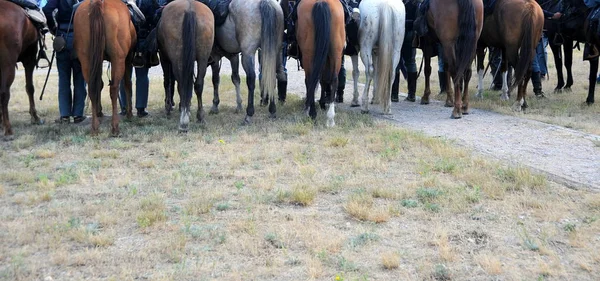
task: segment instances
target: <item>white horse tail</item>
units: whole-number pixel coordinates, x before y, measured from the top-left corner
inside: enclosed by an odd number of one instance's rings
[[[280,8],[273,0],[261,0],[259,6],[262,24],[261,25],[261,53],[262,51],[260,62],[262,73],[260,84],[261,88],[261,93],[265,94],[271,98],[275,96],[277,61],[280,45],[281,47],[283,32],[283,17],[279,18],[276,8]]]
[[[396,27],[394,16],[395,14],[392,6],[385,2],[381,2],[378,7],[379,11],[379,38],[377,43],[378,47],[377,60],[377,79],[376,92],[373,96],[377,96],[380,102],[382,102],[382,106],[385,110],[390,107],[391,97],[391,75],[392,71],[395,71],[395,65],[393,65],[392,59],[395,46],[393,41]]]

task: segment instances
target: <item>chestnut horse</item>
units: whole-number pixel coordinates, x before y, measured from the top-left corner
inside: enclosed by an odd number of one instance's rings
[[[536,47],[541,38],[544,24],[544,18],[542,8],[533,0],[497,0],[493,13],[485,17],[483,28],[477,50],[477,69],[479,78],[477,96],[481,97],[483,90],[483,79],[485,52],[486,47],[500,48],[502,55],[501,73],[503,78],[502,99],[509,100],[508,93],[516,84],[518,88],[518,93],[513,109],[517,111],[527,107],[525,97],[528,82],[530,78],[533,58],[536,54]],[[509,66],[513,66],[515,73],[511,81],[507,81],[507,71]]]
[[[22,62],[25,70],[26,89],[29,99],[29,111],[32,123],[40,123],[35,106],[34,98],[33,73],[35,67],[38,50],[38,45],[37,43],[41,36],[37,29],[29,19],[21,7],[11,2],[0,0],[0,9],[2,12],[2,17],[0,17],[0,122],[4,129],[4,134],[5,138],[10,139],[13,134],[8,112],[8,105],[10,98],[10,88],[14,80],[15,76],[17,62]]]
[[[165,78],[165,82],[170,81],[170,85],[165,85],[167,100],[169,99],[169,89],[173,88],[174,83],[176,80],[180,97],[180,115],[179,130],[186,133],[189,127],[191,107],[191,101],[194,91],[197,95],[198,103],[197,120],[201,123],[205,122],[205,113],[203,109],[202,96],[205,75],[214,40],[214,16],[210,9],[203,3],[191,0],[176,0],[166,5],[163,11],[161,19],[156,29],[161,62]],[[194,82],[194,63],[196,63],[197,76]],[[172,100],[166,102],[172,104]],[[171,111],[167,107],[167,112]]]
[[[131,77],[132,66],[131,62],[133,49],[137,39],[135,31],[128,8],[121,0],[91,0],[82,2],[75,13],[73,21],[74,31],[74,48],[77,56],[81,63],[84,78],[88,85],[88,92],[92,106],[92,114],[91,131],[92,135],[97,135],[99,130],[99,121],[98,117],[102,115],[101,104],[101,92],[103,87],[102,74],[103,59],[108,60],[111,65],[110,94],[112,105],[112,135],[116,137],[119,133],[118,101],[119,85],[123,78],[126,92],[127,114],[128,119],[132,117],[131,94],[132,90]]]
[[[427,20],[429,26],[437,37],[443,48],[443,53],[444,65],[447,82],[447,93],[446,106],[450,107],[454,107],[451,117],[457,119],[462,117],[462,114],[468,114],[468,84],[471,77],[471,64],[475,56],[477,42],[481,33],[483,24],[483,4],[482,0],[431,0],[429,9],[427,13]],[[420,103],[425,104],[429,103],[429,97],[430,91],[427,87]],[[452,89],[451,81],[453,82],[454,90],[454,97],[451,95]]]
[[[305,109],[310,117],[315,120],[317,115],[315,104],[315,91],[320,79],[321,88],[327,87],[331,90],[323,92],[335,93],[338,82],[338,75],[341,65],[343,50],[346,40],[343,9],[339,0],[303,0],[298,4],[297,39],[302,55],[302,65],[305,71],[305,82],[307,94]],[[325,97],[321,96],[321,103],[325,99],[324,106],[328,104],[327,121],[327,127],[335,126],[335,104],[333,100],[334,94],[330,94]]]

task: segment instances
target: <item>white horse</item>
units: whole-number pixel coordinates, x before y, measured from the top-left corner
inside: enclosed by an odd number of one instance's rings
[[[213,52],[213,56],[218,62],[212,65],[213,69],[214,98],[211,113],[217,113],[219,100],[218,94],[219,72],[218,60],[225,55],[232,63],[232,77],[236,90],[238,111],[241,109],[241,103],[239,69],[239,52],[242,57],[242,66],[247,76],[248,96],[248,103],[244,122],[247,124],[251,123],[251,118],[254,114],[254,95],[256,75],[255,70],[255,53],[260,47],[262,54],[260,61],[262,72],[260,81],[261,93],[270,98],[269,110],[271,117],[275,117],[276,108],[275,101],[275,95],[276,76],[285,78],[281,61],[281,47],[283,38],[284,22],[283,13],[279,3],[275,0],[232,0],[229,6],[229,14],[224,24],[216,28],[215,35],[215,44],[218,44],[217,50]]]
[[[361,20],[359,29],[360,51],[361,59],[365,67],[366,77],[366,83],[362,99],[362,107],[361,111],[364,113],[369,113],[369,106],[368,99],[371,80],[374,79],[373,102],[376,103],[383,102],[383,114],[390,114],[391,94],[391,86],[394,80],[395,73],[395,69],[400,60],[401,50],[404,38],[405,30],[405,8],[403,2],[398,0],[363,0],[359,6]]]

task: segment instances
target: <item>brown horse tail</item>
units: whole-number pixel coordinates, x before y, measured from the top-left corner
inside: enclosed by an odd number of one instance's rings
[[[475,9],[471,0],[457,0],[460,13],[459,12],[458,21],[459,33],[457,41],[455,45],[456,69],[456,81],[461,81],[464,77],[465,72],[470,66],[474,57],[477,42],[476,19]]]
[[[192,7],[184,12],[182,31],[182,39],[183,47],[181,61],[182,65],[181,72],[175,76],[178,77],[181,84],[181,89],[183,90],[180,95],[184,92],[185,96],[180,96],[182,105],[189,108],[193,94],[193,86],[194,64],[196,60],[196,32],[197,22],[195,10]]]
[[[526,74],[531,67],[536,46],[540,38],[535,38],[534,21],[533,4],[529,3],[528,7],[524,10],[522,15],[523,19],[521,29],[522,35],[520,46],[518,62],[515,68],[514,67],[515,74],[512,78],[509,84],[509,91],[513,89],[515,86],[520,84],[524,79]]]
[[[384,109],[389,108],[391,99],[390,100],[391,90],[391,76],[395,69],[392,61],[394,48],[398,46],[394,46],[393,37],[395,33],[395,25],[396,21],[394,17],[395,13],[390,5],[384,2],[379,5],[379,38],[377,44],[379,46],[378,57],[386,59],[378,60],[376,73],[378,77],[377,87],[375,87],[376,92],[373,96],[377,96],[382,103]]]
[[[98,106],[100,103],[100,94],[103,86],[102,79],[102,69],[104,57],[105,41],[105,28],[103,12],[104,14],[104,1],[98,0],[91,0],[90,7],[89,20],[90,26],[89,24],[90,37],[88,53],[88,60],[90,63],[90,67],[88,92],[90,99],[95,101]]]
[[[260,80],[261,94],[265,95],[271,98],[275,96],[274,92],[275,88],[277,65],[282,38],[283,30],[283,21],[278,19],[277,11],[271,0],[261,0],[259,4],[259,8],[262,22],[261,27],[261,50],[260,65],[262,69],[262,74]]]
[[[312,62],[312,72],[307,81],[307,92],[314,92],[319,81],[320,75],[328,56],[330,50],[331,26],[331,12],[328,3],[323,1],[324,2],[316,2],[313,7],[312,12],[312,16],[314,27],[314,56]],[[326,75],[337,75],[337,73],[326,73]]]

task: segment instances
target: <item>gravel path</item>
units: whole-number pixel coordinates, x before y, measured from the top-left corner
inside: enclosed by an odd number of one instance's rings
[[[470,114],[459,120],[450,120],[451,108],[445,108],[441,102],[432,101],[430,105],[423,106],[418,103],[401,102],[392,104],[392,115],[386,116],[380,114],[380,107],[374,106],[371,111],[379,118],[386,119],[401,127],[421,131],[427,135],[455,140],[458,144],[485,155],[516,165],[523,165],[545,174],[552,180],[565,184],[573,188],[581,188],[600,191],[600,136],[527,119],[503,115],[482,110],[472,109]],[[302,70],[298,71],[296,61],[288,60],[288,91],[302,95],[305,95],[304,74]],[[348,75],[344,105],[338,107],[347,110],[360,110],[349,106],[353,89],[351,77],[351,66],[350,59],[346,58],[346,67]],[[229,76],[231,69],[229,63],[225,61],[222,66],[222,74]],[[162,75],[160,67],[152,68],[151,75]],[[230,83],[230,79],[224,78],[221,83]],[[362,93],[362,84],[358,92]],[[359,63],[362,71],[362,63]]]

